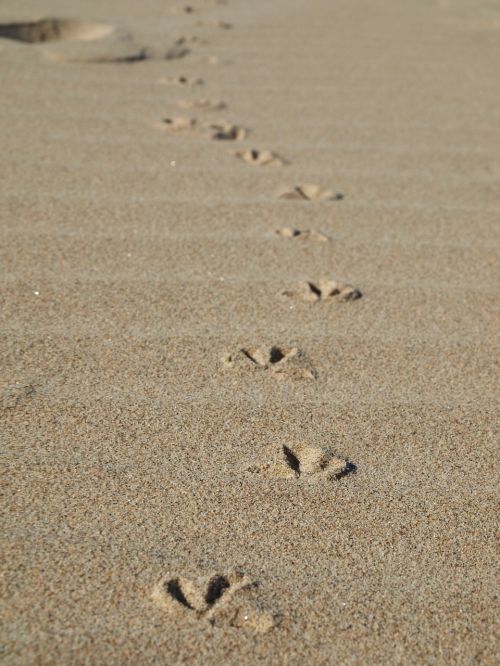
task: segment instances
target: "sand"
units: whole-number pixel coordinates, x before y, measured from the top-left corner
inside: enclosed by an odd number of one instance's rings
[[[498,347],[498,234],[500,6],[488,0],[194,0],[190,5],[163,0],[3,0],[0,10],[1,124],[1,357],[2,439],[5,462],[2,663],[13,664],[494,664],[497,633],[495,596],[497,530],[495,360]]]

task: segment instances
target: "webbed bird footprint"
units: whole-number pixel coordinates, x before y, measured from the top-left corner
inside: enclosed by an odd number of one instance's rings
[[[276,234],[283,237],[298,240],[309,240],[319,242],[325,242],[329,240],[328,236],[320,232],[313,230],[300,230],[295,228],[287,227],[276,230]]]
[[[289,479],[300,479],[304,478],[308,481],[318,481],[324,479],[330,480],[339,479],[356,470],[355,464],[338,457],[329,448],[317,447],[300,443],[288,446],[283,445],[280,459],[259,465],[250,466],[246,471],[266,478]]]
[[[205,619],[213,625],[225,624],[234,627],[244,628],[263,633],[277,625],[277,616],[262,608],[257,596],[258,585],[240,572],[234,572],[227,575],[216,574],[208,575],[199,575],[193,579],[168,575],[160,580],[153,590],[152,598],[161,608],[180,617],[190,615],[200,619]]]
[[[331,280],[320,280],[317,282],[307,282],[301,283],[295,290],[286,290],[280,293],[285,296],[309,302],[328,301],[348,302],[359,299],[362,295],[360,291],[351,285]]]
[[[342,193],[335,193],[331,190],[323,189],[319,186],[314,184],[306,184],[295,186],[288,190],[283,191],[278,194],[279,199],[306,201],[320,200],[325,201],[339,200],[343,198]]]
[[[207,125],[207,129],[210,131],[212,139],[217,140],[237,141],[242,140],[247,136],[247,129],[227,122],[223,122],[219,123],[212,123]]]
[[[199,128],[199,124],[196,118],[184,117],[178,116],[180,117],[168,117],[164,118],[158,126],[162,129],[171,132],[176,132],[193,131]]]
[[[260,150],[250,149],[252,150],[241,151],[234,154],[241,160],[251,165],[260,166],[268,166],[266,165],[281,166],[287,163],[283,158],[269,150]]]
[[[307,379],[317,379],[317,373],[304,352],[296,348],[284,348],[273,346],[269,348],[241,348],[236,352],[225,355],[223,359],[224,366],[241,372],[267,372],[279,379],[286,378],[294,380]]]

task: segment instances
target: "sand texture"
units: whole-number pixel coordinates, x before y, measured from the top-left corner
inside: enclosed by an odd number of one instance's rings
[[[4,665],[130,664],[449,665],[496,664],[498,632],[497,577],[498,493],[497,489],[498,223],[500,216],[500,4],[495,0],[192,0],[3,0],[0,5],[1,126],[0,263],[1,267],[0,434],[4,472],[1,660]]]

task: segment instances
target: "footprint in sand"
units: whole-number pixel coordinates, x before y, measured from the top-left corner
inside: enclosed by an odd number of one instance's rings
[[[281,291],[282,295],[292,298],[309,302],[327,301],[334,302],[347,302],[359,299],[362,295],[360,291],[351,285],[333,280],[320,280],[316,282],[304,282],[298,285],[297,289]]]
[[[320,186],[313,184],[305,184],[303,185],[296,186],[289,190],[284,191],[278,194],[279,199],[306,201],[325,201],[340,200],[344,198],[344,195],[340,193],[335,193],[331,190],[322,189]]]
[[[170,8],[170,14],[177,16],[185,14],[197,14],[200,10],[192,5],[183,5],[181,6],[175,6]]]
[[[196,118],[192,118],[179,116],[180,117],[168,117],[163,119],[157,126],[163,130],[176,133],[177,132],[195,131],[199,128],[199,124]]]
[[[205,84],[204,80],[200,78],[181,76],[176,76],[172,77],[161,77],[157,82],[163,85],[176,86],[200,86]]]
[[[213,123],[208,125],[207,128],[210,131],[212,139],[224,141],[236,141],[243,140],[247,135],[248,130],[242,127],[224,122],[219,123]]]
[[[198,7],[192,4],[189,4],[181,6],[173,7],[170,10],[173,15],[190,14],[197,14],[202,12],[203,8]],[[213,5],[224,5],[227,3],[220,0],[209,4]],[[219,23],[217,22],[211,22],[214,23]]]
[[[180,618],[192,616],[198,619],[203,619],[214,625],[227,625],[232,627],[245,628],[263,634],[277,625],[277,617],[260,606],[257,594],[258,585],[240,572],[225,574],[198,575],[192,578],[167,574],[153,589],[152,598],[162,609]]]
[[[317,373],[304,352],[296,348],[283,348],[276,346],[268,348],[241,348],[234,353],[226,354],[222,360],[225,367],[244,373],[263,372],[269,373],[279,380],[284,378],[293,380],[316,379]]]
[[[184,100],[186,99],[177,101],[178,108],[187,109],[197,109],[209,111],[223,110],[227,108],[227,104],[223,101],[217,100],[204,99],[192,100]]]
[[[329,241],[329,237],[320,232],[313,230],[301,230],[294,228],[289,227],[285,227],[276,231],[276,234],[284,238],[304,241],[305,240],[309,240],[317,242],[325,242]]]
[[[213,139],[217,140],[238,141],[246,137],[246,129],[234,125],[203,122],[191,117],[178,116],[176,117],[166,117],[160,123],[156,123],[157,127],[163,130],[176,133],[181,132],[198,132],[204,134],[208,134]]]
[[[269,150],[253,150],[240,151],[235,154],[237,157],[248,164],[258,166],[266,166],[270,165],[275,166],[281,166],[288,163],[283,158]]]
[[[209,42],[205,39],[197,35],[193,34],[184,35],[179,37],[175,40],[175,46],[186,46],[189,44],[208,45]]]
[[[302,443],[282,447],[280,459],[263,464],[250,466],[247,471],[265,478],[288,479],[303,479],[309,482],[315,482],[323,480],[332,480],[339,479],[356,470],[356,465],[344,459],[338,457],[329,449],[321,447],[309,446]]]
[[[30,45],[41,46],[43,56],[51,60],[62,63],[131,63],[141,61],[153,56],[149,49],[137,45],[130,34],[120,30],[112,25],[67,19],[46,18],[37,21],[9,23],[0,24],[0,37],[18,41]],[[45,49],[45,44],[58,43],[57,50]]]
[[[164,55],[164,59],[169,61],[181,59],[185,57],[191,53],[191,49],[186,46],[176,44],[166,51]]]
[[[0,24],[0,37],[11,39],[31,44],[67,40],[75,40],[88,41],[100,39],[114,32],[114,26],[68,19],[46,18],[37,21],[9,23]]]
[[[2,410],[13,409],[28,403],[35,397],[36,390],[33,384],[23,384],[15,383],[13,384],[8,384],[2,388],[0,396],[0,402]]]

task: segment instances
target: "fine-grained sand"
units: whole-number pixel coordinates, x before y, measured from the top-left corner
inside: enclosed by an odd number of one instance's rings
[[[2,663],[7,664],[495,664],[497,629],[495,538],[497,519],[495,405],[498,312],[499,124],[500,5],[488,0],[194,0],[189,4],[164,0],[4,0],[0,8],[1,128],[1,436],[5,460]]]

